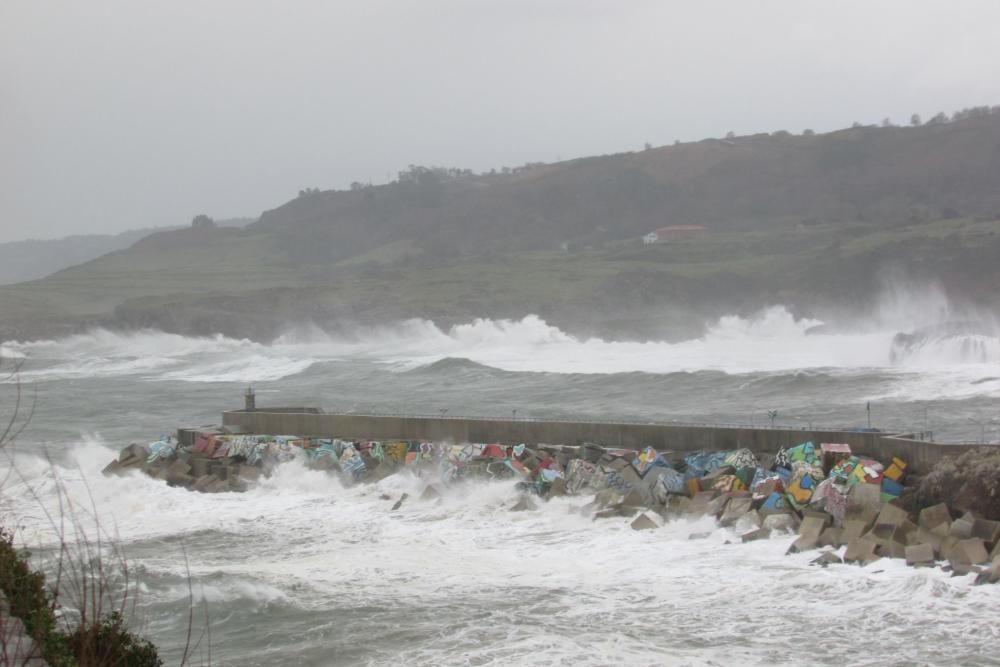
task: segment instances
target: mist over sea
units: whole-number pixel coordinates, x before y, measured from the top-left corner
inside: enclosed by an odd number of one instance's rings
[[[140,585],[139,616],[168,659],[179,656],[187,621],[189,571],[196,599],[209,605],[213,663],[229,665],[448,664],[478,665],[737,664],[994,664],[1000,599],[991,588],[884,559],[868,567],[809,567],[810,553],[784,556],[791,537],[738,545],[739,529],[721,529],[707,519],[674,521],[659,531],[633,532],[625,519],[592,520],[575,511],[590,498],[557,498],[537,512],[510,513],[517,496],[512,481],[458,487],[439,504],[416,502],[425,482],[403,473],[374,484],[345,488],[335,479],[292,463],[245,494],[201,495],[137,475],[105,480],[99,471],[128,441],[152,441],[178,427],[218,423],[222,410],[241,406],[243,390],[253,383],[259,407],[301,405],[356,412],[766,424],[773,409],[777,426],[866,427],[870,403],[872,426],[892,431],[931,430],[939,441],[1000,439],[1000,340],[988,332],[928,336],[893,354],[895,336],[953,317],[924,303],[921,308],[888,308],[862,321],[830,322],[799,318],[780,305],[746,317],[729,315],[707,325],[703,336],[692,340],[631,342],[573,336],[534,316],[512,321],[476,320],[446,330],[421,319],[334,335],[315,327],[297,327],[270,344],[221,337],[193,338],[153,331],[118,333],[100,330],[56,340],[4,343],[1,354],[24,362],[20,380],[36,411],[12,458],[5,457],[2,511],[18,520],[26,543],[49,547],[56,539],[45,513],[58,513],[57,479],[72,502],[96,514],[125,547]],[[412,497],[396,512],[388,511],[403,491]],[[0,389],[8,405],[15,385],[7,381]]]

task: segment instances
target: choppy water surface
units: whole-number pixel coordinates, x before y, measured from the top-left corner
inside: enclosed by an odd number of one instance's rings
[[[138,476],[105,480],[98,471],[130,440],[151,440],[177,426],[216,423],[222,409],[240,405],[243,387],[253,381],[260,405],[306,404],[341,410],[492,415],[765,423],[767,410],[777,409],[779,425],[864,426],[870,401],[874,427],[933,429],[940,439],[997,439],[1000,348],[988,335],[975,341],[928,340],[901,359],[889,359],[895,328],[875,326],[850,333],[806,333],[816,322],[797,320],[780,307],[749,319],[723,318],[694,341],[636,343],[574,338],[534,317],[512,322],[477,321],[446,331],[419,321],[337,337],[315,330],[298,330],[269,345],[222,338],[194,339],[148,331],[127,335],[97,332],[54,341],[4,344],[6,358],[23,358],[27,394],[35,396],[36,414],[17,444],[16,467],[7,460],[2,510],[23,525],[26,542],[45,545],[54,539],[45,513],[58,514],[57,477],[71,501],[95,511],[123,543],[141,585],[139,612],[148,634],[173,658],[185,641],[190,574],[196,598],[209,605],[213,663],[235,665],[438,664],[858,664],[995,664],[999,589],[888,561],[859,567],[809,567],[810,554],[784,556],[791,537],[737,545],[739,530],[719,529],[707,520],[677,521],[656,532],[634,532],[624,519],[593,521],[576,512],[589,498],[557,499],[536,512],[510,513],[516,494],[511,482],[458,487],[440,504],[416,502],[424,483],[404,473],[373,485],[344,488],[338,481],[291,465],[246,494],[198,495]],[[388,510],[404,490],[412,496],[396,513]],[[0,387],[7,406],[14,385]]]

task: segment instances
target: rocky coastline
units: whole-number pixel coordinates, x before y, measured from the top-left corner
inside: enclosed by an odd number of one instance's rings
[[[976,583],[1000,583],[1000,519],[965,492],[948,496],[952,503],[930,501],[942,498],[933,472],[922,477],[908,475],[907,462],[899,458],[884,462],[853,452],[847,444],[806,442],[765,457],[746,450],[687,453],[609,448],[591,443],[569,445],[551,444],[446,443],[413,441],[365,441],[287,436],[233,434],[217,429],[198,432],[188,445],[170,437],[146,445],[131,443],[104,470],[105,476],[139,471],[173,486],[206,493],[243,492],[282,464],[298,459],[311,469],[323,470],[349,484],[371,483],[405,471],[427,482],[417,502],[436,501],[451,485],[472,480],[507,480],[515,483],[520,495],[510,511],[533,511],[550,498],[569,495],[594,497],[582,510],[597,520],[627,520],[634,530],[656,530],[667,522],[684,517],[712,516],[723,526],[732,528],[743,542],[794,535],[788,553],[817,550],[816,565],[851,563],[866,565],[883,558],[902,559],[914,567],[943,567],[957,576],[974,574]],[[404,494],[391,506],[394,511],[410,499]]]

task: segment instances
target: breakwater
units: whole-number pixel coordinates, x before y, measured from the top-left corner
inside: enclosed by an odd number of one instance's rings
[[[797,532],[790,553],[827,547],[814,562],[821,564],[852,562],[866,564],[883,557],[905,559],[909,565],[932,566],[943,560],[954,574],[976,573],[978,583],[1000,582],[1000,515],[992,502],[968,493],[957,494],[952,507],[918,489],[908,489],[909,463],[898,457],[880,462],[844,443],[804,443],[759,456],[747,448],[682,454],[661,452],[649,446],[640,450],[596,445],[467,443],[409,440],[391,441],[228,433],[221,429],[197,431],[192,444],[169,440],[127,447],[104,469],[108,475],[140,470],[171,485],[209,493],[243,491],[281,465],[297,460],[311,469],[328,471],[347,485],[378,482],[403,470],[422,480],[425,488],[415,502],[437,502],[453,484],[471,480],[512,482],[520,493],[512,511],[532,511],[554,496],[594,496],[582,510],[596,519],[626,519],[634,530],[653,530],[680,516],[709,516],[736,530],[744,542]],[[963,489],[974,489],[981,467],[998,468],[993,451],[970,452],[974,460],[960,462]],[[389,511],[397,510],[409,497],[403,493]]]
[[[222,416],[222,426],[233,433],[296,434],[316,437],[397,440],[416,439],[434,441],[524,443],[531,445],[542,443],[580,444],[590,442],[628,449],[651,447],[659,451],[692,452],[703,450],[725,450],[748,449],[756,454],[772,453],[807,441],[842,443],[881,460],[899,457],[909,462],[913,472],[920,473],[930,469],[943,458],[957,456],[977,446],[929,442],[918,432],[892,434],[874,430],[856,429],[769,428],[748,426],[598,421],[577,421],[407,415],[370,415],[326,413],[316,409],[291,407],[225,411]],[[190,441],[197,429],[182,429],[178,434],[182,442]]]

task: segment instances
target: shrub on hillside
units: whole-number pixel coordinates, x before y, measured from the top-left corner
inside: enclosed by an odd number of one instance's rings
[[[31,569],[28,559],[31,555],[16,548],[10,531],[0,526],[0,589],[7,600],[10,614],[20,619],[26,632],[34,641],[45,660],[54,667],[96,667],[106,665],[125,667],[161,667],[162,663],[153,644],[129,631],[121,614],[116,611],[102,615],[97,619],[86,619],[68,628],[60,628],[55,612],[58,606],[55,593],[47,586],[44,574]]]

